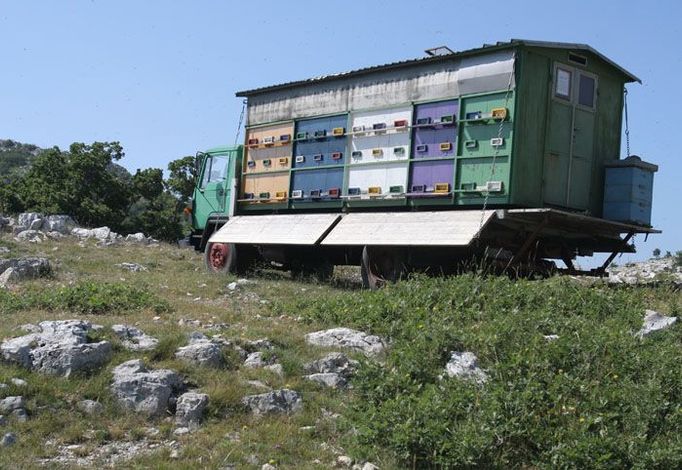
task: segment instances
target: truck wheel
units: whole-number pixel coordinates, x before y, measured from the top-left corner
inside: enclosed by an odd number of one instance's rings
[[[236,264],[236,248],[234,244],[224,243],[207,243],[204,253],[204,260],[206,268],[209,272],[219,274],[224,274],[233,272]]]
[[[365,246],[362,253],[361,272],[363,287],[375,290],[380,288],[390,282],[397,282],[405,272],[405,266],[404,257],[401,252],[395,249]]]

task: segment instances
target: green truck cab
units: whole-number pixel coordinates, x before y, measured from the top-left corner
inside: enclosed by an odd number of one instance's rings
[[[196,164],[198,169],[197,176],[197,182],[192,199],[191,218],[192,232],[190,240],[195,249],[203,252],[210,235],[234,214],[234,199],[237,187],[237,179],[240,169],[243,151],[243,145],[217,147],[197,154]]]

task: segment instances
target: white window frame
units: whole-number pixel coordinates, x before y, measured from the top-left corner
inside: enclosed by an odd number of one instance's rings
[[[552,95],[554,99],[557,99],[563,102],[571,103],[573,98],[574,79],[575,71],[572,67],[569,67],[562,64],[555,64],[555,70],[553,83],[552,90]],[[568,94],[566,95],[560,94],[558,89],[559,83],[559,76],[560,72],[564,72],[569,74]]]
[[[554,73],[552,83],[552,99],[560,103],[572,105],[579,109],[592,112],[596,112],[599,83],[597,75],[569,65],[557,61],[554,66]],[[580,76],[586,76],[594,79],[594,93],[592,106],[586,106],[579,103]],[[570,73],[569,97],[557,93],[559,70]]]

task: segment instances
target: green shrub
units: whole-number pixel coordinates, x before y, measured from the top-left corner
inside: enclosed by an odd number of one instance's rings
[[[537,282],[463,276],[450,279],[415,278],[376,292],[300,298],[278,308],[301,312],[306,318],[332,326],[350,326],[391,338],[391,347],[383,364],[367,362],[354,380],[355,391],[350,418],[358,453],[370,459],[376,446],[388,447],[407,465],[418,467],[469,468],[680,468],[682,461],[682,360],[680,327],[640,341],[633,333],[640,329],[646,303],[642,289],[614,289],[602,284],[587,288],[566,278]],[[450,351],[473,351],[490,377],[484,386],[442,376]],[[554,342],[543,338],[550,333],[560,335]]]
[[[171,308],[167,302],[145,289],[131,286],[123,283],[107,283],[82,281],[72,286],[67,286],[58,288],[34,287],[21,292],[0,291],[0,313],[4,313],[22,310],[35,309],[53,311],[65,311],[83,314],[96,314],[125,313],[149,308],[158,313],[167,311]]]

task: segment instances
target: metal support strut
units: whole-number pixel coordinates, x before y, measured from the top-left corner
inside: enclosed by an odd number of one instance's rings
[[[593,270],[596,275],[603,276],[606,272],[606,270],[610,264],[615,258],[619,253],[621,253],[620,249],[615,249],[611,254],[606,260],[601,267],[597,268],[598,269]],[[622,240],[621,247],[625,247],[633,236],[636,234],[632,231]]]

